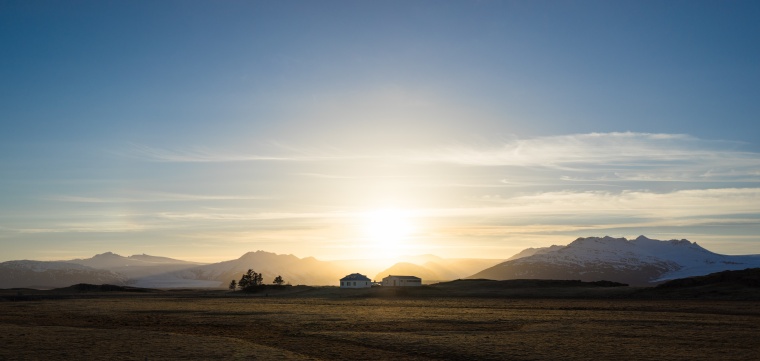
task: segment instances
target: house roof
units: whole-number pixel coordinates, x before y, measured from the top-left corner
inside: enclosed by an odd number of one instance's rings
[[[353,273],[353,274],[348,275],[341,279],[339,280],[342,281],[371,281],[369,278],[361,274],[357,273]]]
[[[420,280],[421,278],[414,276],[395,275],[394,275],[390,275],[387,277],[385,278],[393,277],[401,279],[413,279]]]

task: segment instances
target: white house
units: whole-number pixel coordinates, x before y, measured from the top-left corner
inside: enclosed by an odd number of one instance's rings
[[[390,275],[382,279],[382,286],[399,286],[406,287],[417,286],[421,286],[421,278],[413,276]]]
[[[344,277],[340,281],[340,288],[370,288],[373,282],[367,277],[361,274],[357,273],[353,273]]]

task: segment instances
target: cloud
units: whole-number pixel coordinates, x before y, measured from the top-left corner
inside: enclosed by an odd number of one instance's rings
[[[469,244],[492,247],[510,247],[519,244],[523,247],[544,246],[549,242],[566,242],[574,237],[608,235],[633,237],[643,234],[656,237],[687,238],[709,243],[717,240],[739,242],[730,252],[747,253],[746,245],[740,246],[741,242],[756,241],[760,225],[760,188],[726,188],[686,190],[659,193],[644,190],[612,192],[598,191],[569,191],[545,192],[509,197],[488,197],[469,207],[416,210],[417,216],[426,223],[424,239],[434,239],[438,243],[460,244],[464,239]],[[715,251],[721,251],[720,245],[716,244]]]
[[[131,149],[121,154],[129,156],[152,161],[161,162],[231,162],[258,161],[285,161],[293,159],[286,157],[249,154],[237,152],[226,152],[204,148],[195,148],[191,150],[177,150],[158,148],[140,144],[131,144]]]
[[[577,192],[573,191],[547,192],[516,197],[502,201],[504,209],[521,214],[613,215],[622,215],[634,217],[667,218],[706,217],[740,214],[760,214],[760,188],[725,188],[721,189],[708,189],[682,190],[664,193],[629,190],[616,193],[600,191]]]
[[[272,141],[268,155],[219,149],[199,148],[177,150],[134,144],[125,155],[149,161],[164,162],[252,162],[263,161],[286,162],[346,162],[358,160],[369,163],[377,161],[399,164],[426,163],[460,165],[475,167],[519,167],[531,171],[542,170],[556,172],[555,179],[578,182],[674,182],[760,182],[760,153],[741,151],[744,144],[739,142],[701,139],[684,134],[662,134],[622,132],[563,135],[510,140],[497,144],[456,145],[434,148],[342,149],[327,147],[295,147]],[[315,177],[332,178],[356,178],[357,174],[332,175],[319,172],[306,171],[299,174]]]
[[[299,219],[328,220],[332,219],[353,218],[358,217],[360,213],[356,212],[324,212],[320,213],[312,212],[257,212],[253,213],[235,212],[197,212],[193,213],[181,212],[161,212],[155,216],[165,219],[180,221],[257,221],[276,220]]]
[[[522,235],[574,234],[579,235],[597,235],[606,230],[616,230],[627,229],[642,233],[646,230],[679,228],[690,229],[701,226],[710,227],[734,226],[736,232],[745,232],[749,229],[754,229],[760,219],[760,188],[729,188],[723,189],[684,190],[662,193],[639,191],[606,192],[602,191],[571,191],[547,192],[511,197],[487,197],[481,200],[481,206],[418,210],[417,217],[436,219],[437,234],[442,237],[515,239]]]
[[[601,164],[620,163],[630,165],[642,164],[655,165],[675,161],[687,161],[708,158],[720,158],[727,155],[731,158],[746,158],[758,165],[758,154],[737,152],[732,150],[741,143],[722,141],[711,141],[701,140],[687,135],[673,134],[626,133],[596,133],[517,139],[500,145],[487,148],[476,148],[464,146],[442,148],[437,153],[417,154],[418,160],[456,163],[470,165],[495,166],[505,165],[558,167],[575,164]]]
[[[67,223],[55,224],[44,228],[40,227],[36,228],[22,228],[12,229],[13,232],[24,234],[55,233],[114,233],[137,232],[142,232],[147,230],[154,229],[154,227],[142,224],[118,222],[93,222],[83,223]]]
[[[506,166],[553,170],[560,173],[561,179],[572,181],[744,181],[760,182],[760,154],[738,150],[744,145],[740,142],[705,140],[682,134],[659,134],[625,132],[621,133],[596,133],[517,139],[499,145],[483,146],[451,146],[432,151],[417,152],[412,157],[417,161],[488,167]]]
[[[351,159],[356,157],[348,154],[335,154],[329,149],[300,149],[272,142],[273,148],[272,153],[282,153],[273,155],[259,154],[252,152],[215,148],[197,147],[186,149],[174,149],[154,147],[142,144],[131,143],[127,150],[119,151],[115,153],[128,158],[133,158],[150,161],[159,162],[190,163],[250,162],[269,161],[323,161],[341,159]]]
[[[268,197],[252,196],[218,195],[205,195],[157,192],[129,192],[136,194],[131,197],[113,197],[91,196],[67,195],[54,195],[43,198],[46,200],[61,202],[84,203],[137,203],[160,202],[178,202],[201,201],[253,200],[268,199]]]

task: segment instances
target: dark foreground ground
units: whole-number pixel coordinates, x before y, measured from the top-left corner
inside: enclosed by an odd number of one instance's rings
[[[295,287],[252,294],[197,290],[133,292],[86,290],[39,291],[23,290],[0,291],[0,360],[238,360],[647,360],[760,360],[760,301],[699,299],[630,298],[639,290],[623,288],[591,287],[550,288],[542,291],[530,287],[522,290],[522,296],[480,288],[478,292],[465,290],[476,283],[428,288],[413,291],[381,290],[342,290],[335,288]]]

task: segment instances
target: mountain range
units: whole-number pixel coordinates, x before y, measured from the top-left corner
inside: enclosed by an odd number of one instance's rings
[[[359,259],[355,260],[324,261],[311,257],[302,258],[262,251],[248,252],[237,259],[211,264],[204,264],[148,255],[123,256],[109,252],[96,255],[92,258],[63,261],[11,261],[0,263],[0,288],[49,288],[64,287],[78,283],[126,285],[149,288],[223,288],[250,269],[263,274],[265,283],[270,283],[279,274],[288,284],[337,285],[339,279],[348,274],[359,272],[379,280],[388,275],[414,275],[423,279],[423,284],[464,278],[501,280],[518,279],[546,279],[596,281],[603,280],[626,283],[632,285],[653,285],[670,279],[704,275],[715,272],[760,267],[760,255],[730,256],[713,253],[692,242],[685,240],[660,241],[641,236],[633,240],[623,238],[601,237],[579,238],[565,246],[556,245],[540,248],[528,248],[507,259],[447,259],[431,255],[408,256],[399,258],[398,262]]]
[[[249,268],[263,275],[265,283],[271,283],[278,274],[289,284],[324,285],[337,285],[339,279],[350,273],[360,272],[371,276],[377,274],[378,281],[387,274],[411,272],[422,274],[426,283],[465,277],[502,261],[485,259],[446,259],[431,255],[401,257],[403,261],[423,263],[414,270],[403,270],[402,263],[390,266],[393,262],[363,259],[353,260],[323,261],[312,257],[300,258],[293,256],[260,251],[246,253],[237,259],[210,264],[203,264],[162,257],[144,255],[123,256],[109,252],[96,255],[91,258],[62,261],[12,261],[0,263],[0,288],[51,288],[64,287],[77,283],[125,285],[148,288],[212,288],[227,287],[232,280],[238,280]]]
[[[98,269],[67,262],[21,260],[0,263],[0,288],[34,288],[43,289],[64,287],[79,283],[104,284],[114,284],[119,285],[126,284],[128,280],[126,276],[108,270]]]
[[[478,278],[499,280],[518,279],[577,279],[583,281],[607,280],[641,286],[651,285],[672,279],[704,275],[721,271],[760,267],[760,255],[731,256],[714,253],[703,248],[696,243],[684,239],[664,241],[650,239],[644,236],[640,236],[632,241],[625,238],[599,237],[578,238],[567,246],[553,246],[547,250],[537,250],[531,255],[506,261],[468,277],[474,279]]]

